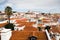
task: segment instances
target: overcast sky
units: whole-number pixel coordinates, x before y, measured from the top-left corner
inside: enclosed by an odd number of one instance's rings
[[[11,6],[13,9],[13,10],[17,11],[21,11],[24,12],[30,10],[43,12],[54,12],[59,13],[60,11],[60,0],[0,0],[0,9],[1,11],[5,9],[4,8],[7,6]]]

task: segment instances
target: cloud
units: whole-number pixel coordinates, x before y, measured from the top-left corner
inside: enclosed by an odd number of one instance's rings
[[[54,0],[10,0],[9,2],[20,8],[20,7],[27,8],[33,8],[36,7],[34,8],[43,7],[51,7],[60,6],[58,3],[59,0],[58,1]]]
[[[8,3],[4,6],[8,6],[12,7],[14,5],[12,3]]]
[[[47,10],[48,11],[53,9],[56,10],[56,9],[59,10],[60,6],[60,0],[8,0],[7,4],[4,5],[9,5],[13,7],[13,9],[19,10],[22,9],[28,9],[33,10],[35,9],[40,10],[38,9],[42,10],[41,9],[46,11]]]

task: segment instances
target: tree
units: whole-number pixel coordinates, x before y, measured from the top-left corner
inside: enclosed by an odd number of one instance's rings
[[[41,27],[37,27],[39,31],[41,31]]]
[[[8,17],[8,21],[9,19],[8,23],[10,23],[10,17],[12,14],[12,8],[8,6],[5,8],[5,12]]]
[[[11,16],[13,12],[12,13],[12,8],[9,6],[8,5],[5,9],[5,12],[8,17],[8,24],[6,25],[5,26],[6,29],[9,29],[14,30],[14,26],[16,26],[14,24],[10,23],[10,16]]]
[[[11,23],[7,23],[9,24],[5,25],[5,28],[8,29],[14,30],[14,27],[15,25]]]
[[[46,26],[45,29],[47,29],[49,31],[51,27],[50,26]]]

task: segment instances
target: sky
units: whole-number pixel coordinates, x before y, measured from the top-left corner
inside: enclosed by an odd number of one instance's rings
[[[15,11],[25,12],[31,10],[32,11],[36,11],[48,13],[50,12],[51,13],[60,13],[60,0],[0,0],[0,11],[3,11],[4,10],[6,6],[8,6],[13,7],[11,8]]]

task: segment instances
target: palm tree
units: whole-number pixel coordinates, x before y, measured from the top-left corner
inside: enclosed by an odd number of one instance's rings
[[[8,21],[9,19],[8,23],[10,23],[10,17],[12,14],[12,8],[8,6],[5,8],[5,12],[8,17]]]
[[[12,8],[9,6],[8,5],[5,9],[5,12],[8,17],[8,24],[6,25],[5,26],[6,29],[9,29],[14,30],[14,26],[16,26],[14,24],[10,23],[10,16],[11,16],[13,12],[12,13]]]

